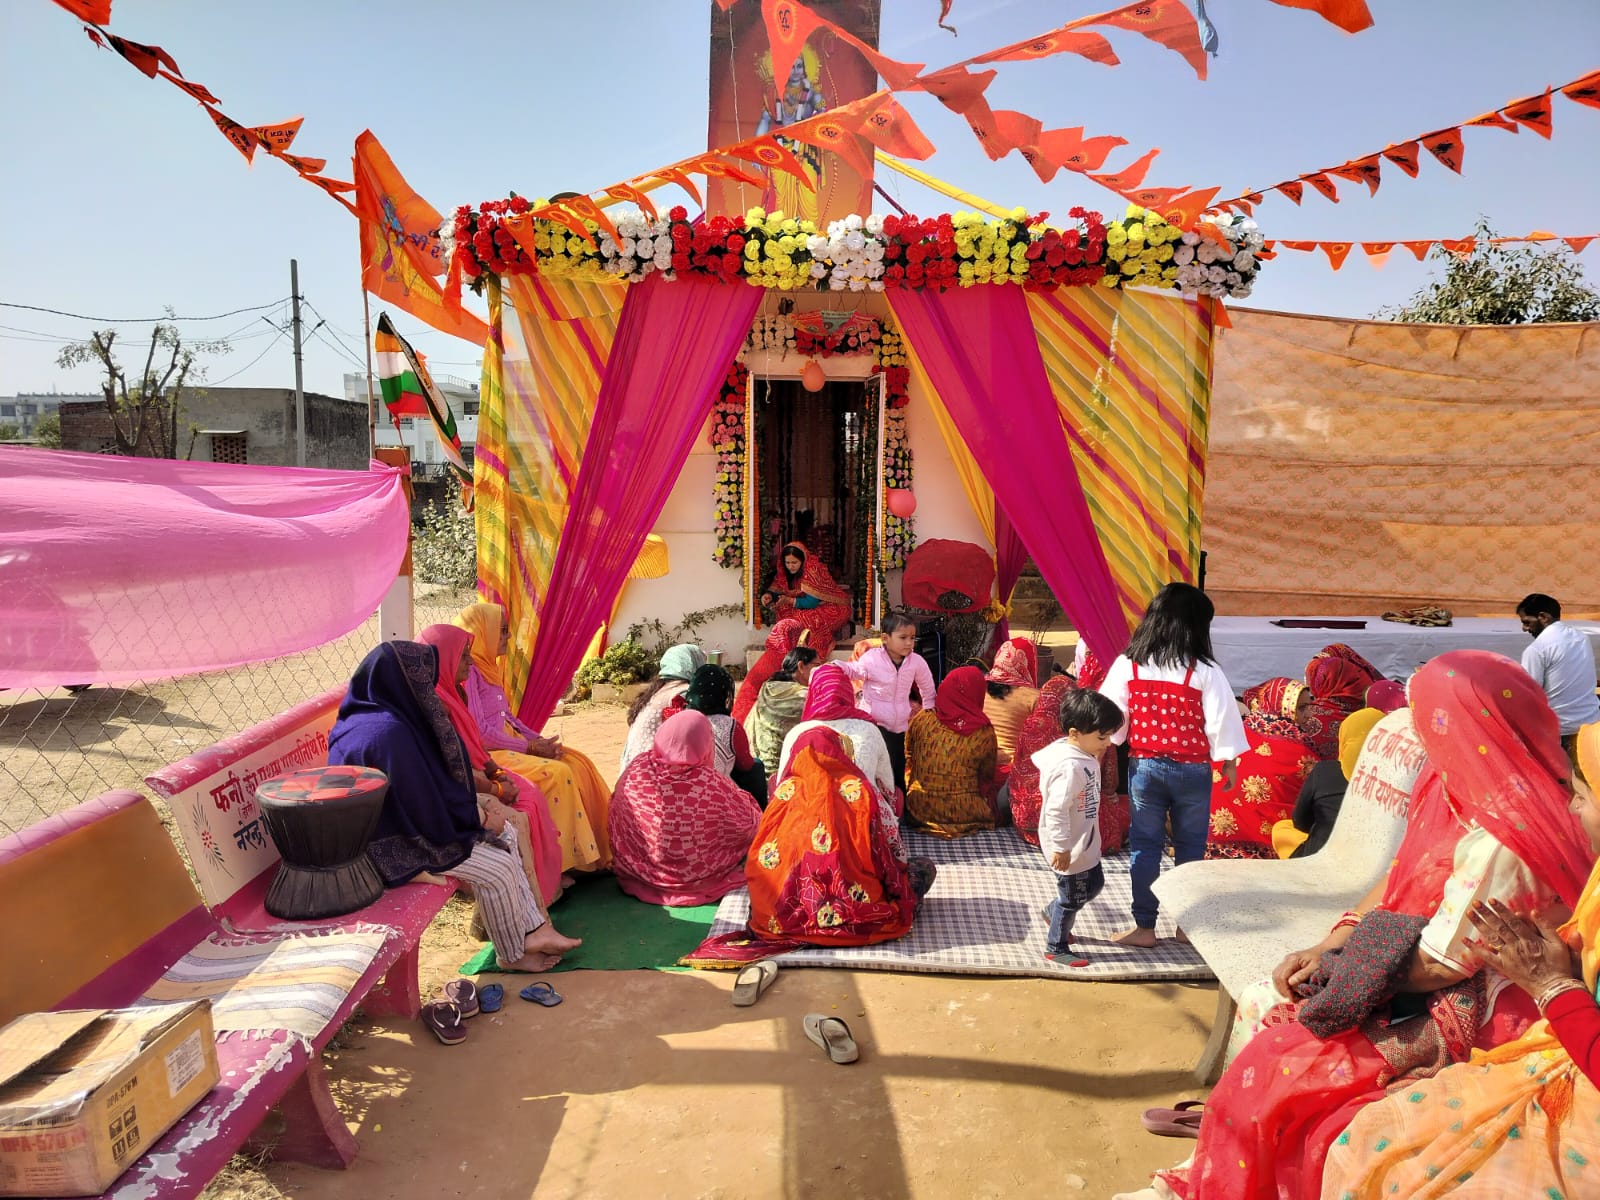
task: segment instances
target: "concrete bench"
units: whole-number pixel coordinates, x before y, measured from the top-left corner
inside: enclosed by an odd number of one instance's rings
[[[1305,858],[1284,860],[1213,860],[1186,864],[1163,874],[1153,890],[1219,978],[1219,1002],[1211,1036],[1194,1071],[1201,1084],[1212,1084],[1221,1073],[1238,997],[1245,987],[1269,976],[1288,953],[1321,942],[1336,921],[1388,873],[1403,836],[1412,790],[1426,759],[1407,708],[1385,716],[1372,731],[1359,758],[1333,830],[1322,850]]]

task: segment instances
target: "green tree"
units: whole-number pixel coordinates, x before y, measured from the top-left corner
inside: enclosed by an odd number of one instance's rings
[[[57,449],[61,448],[61,425],[59,412],[52,412],[40,418],[36,423],[34,429],[34,443],[40,447]]]
[[[21,435],[21,427],[14,423],[7,422],[5,423],[0,423],[0,441],[12,441],[20,439]]]
[[[1417,291],[1405,304],[1378,310],[1379,319],[1421,323],[1499,325],[1550,322],[1580,322],[1600,319],[1600,292],[1586,282],[1581,264],[1566,246],[1552,243],[1515,246],[1489,244],[1495,233],[1481,217],[1474,231],[1475,246],[1470,254],[1458,255],[1436,245],[1429,258],[1444,265],[1444,274]]]
[[[132,381],[114,353],[117,330],[94,331],[88,341],[68,344],[58,353],[58,365],[66,370],[88,364],[96,364],[105,372],[101,387],[118,454],[168,458],[178,458],[179,425],[185,387],[204,378],[206,368],[198,362],[199,357],[229,353],[231,346],[224,340],[185,343],[175,325],[159,322],[152,331],[143,369]]]

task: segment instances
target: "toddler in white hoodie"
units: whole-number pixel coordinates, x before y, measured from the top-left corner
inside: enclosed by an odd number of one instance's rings
[[[1125,720],[1120,707],[1096,691],[1076,689],[1064,694],[1059,709],[1059,726],[1065,733],[1032,756],[1039,769],[1042,805],[1038,828],[1040,847],[1056,877],[1058,897],[1044,909],[1049,925],[1045,950],[1046,959],[1077,967],[1089,965],[1087,959],[1073,952],[1070,943],[1075,915],[1098,895],[1104,886],[1098,818],[1100,794],[1099,759]]]

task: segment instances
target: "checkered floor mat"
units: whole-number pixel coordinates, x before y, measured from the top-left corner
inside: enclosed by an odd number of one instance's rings
[[[783,955],[777,961],[787,967],[817,966],[909,972],[1082,978],[1096,980],[1209,980],[1215,977],[1193,946],[1173,940],[1173,920],[1163,913],[1158,922],[1158,946],[1149,950],[1124,948],[1109,939],[1131,926],[1129,861],[1125,852],[1102,860],[1107,883],[1099,897],[1079,914],[1074,930],[1073,946],[1091,961],[1081,969],[1053,963],[1043,958],[1045,927],[1040,911],[1056,894],[1054,877],[1037,848],[1025,844],[1011,831],[1003,828],[949,841],[913,831],[904,832],[908,852],[932,858],[938,865],[938,879],[918,910],[912,931],[900,940],[863,947],[811,948]],[[743,888],[723,899],[710,934],[714,936],[745,928],[749,914],[748,892]]]

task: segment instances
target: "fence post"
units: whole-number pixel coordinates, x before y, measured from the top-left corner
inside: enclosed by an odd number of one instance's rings
[[[380,637],[382,641],[411,640],[414,636],[411,528],[408,518],[407,549],[397,577],[381,600],[378,616]],[[398,447],[377,447],[374,451],[375,458],[386,465],[402,468],[406,473],[402,479],[409,519],[413,495],[410,473],[410,449],[403,444]]]

